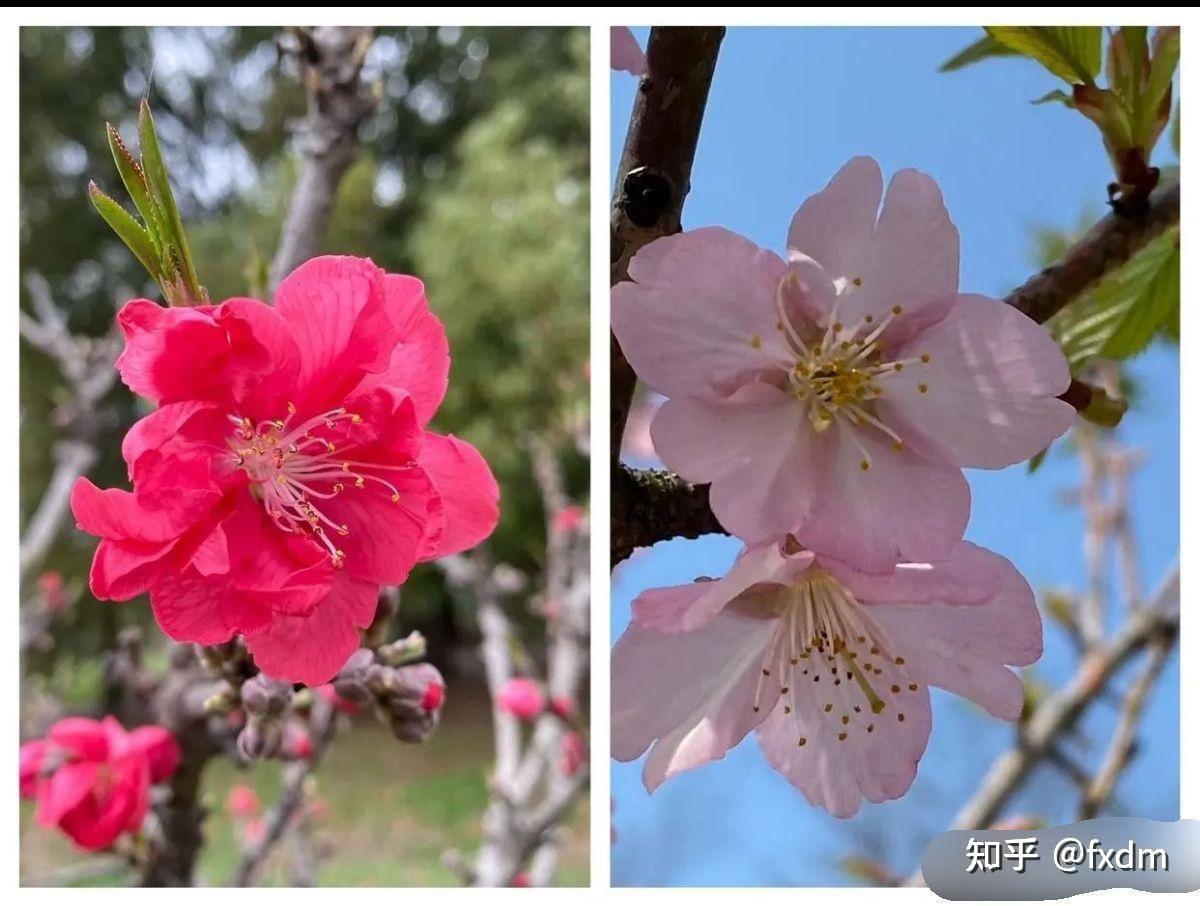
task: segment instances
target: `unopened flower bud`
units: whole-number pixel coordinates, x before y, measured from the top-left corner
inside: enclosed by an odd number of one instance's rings
[[[283,752],[287,757],[297,760],[307,760],[313,756],[313,746],[310,734],[304,725],[296,721],[292,721],[286,724],[283,733]]]
[[[440,712],[436,710],[425,712],[413,712],[406,714],[394,714],[391,720],[391,726],[393,734],[399,741],[410,743],[419,743],[427,739],[435,731],[440,719]]]
[[[226,689],[222,689],[206,699],[203,706],[206,713],[213,714],[228,714],[232,712],[236,705],[236,700],[231,690]]]
[[[541,714],[545,707],[545,698],[538,684],[529,678],[518,677],[509,680],[497,693],[496,704],[499,709],[523,720],[531,720]]]
[[[568,696],[555,696],[550,701],[550,711],[564,720],[569,721],[573,719],[576,712],[576,708],[574,703]]]
[[[394,641],[378,649],[378,656],[383,663],[392,666],[399,666],[416,662],[424,658],[427,651],[427,644],[423,635],[419,632],[414,630],[408,636]]]
[[[245,681],[241,689],[242,702],[249,713],[260,715],[277,715],[283,712],[291,700],[292,692],[291,685],[283,681],[272,679],[261,673]]]
[[[427,662],[394,669],[392,673],[391,692],[388,703],[390,708],[394,714],[409,712],[420,714],[436,713],[441,710],[445,694],[445,684],[442,676],[435,666]]]
[[[237,738],[237,748],[240,755],[247,760],[251,761],[261,758],[269,758],[277,753],[281,744],[282,729],[277,721],[266,720],[252,714],[246,725],[240,732]]]

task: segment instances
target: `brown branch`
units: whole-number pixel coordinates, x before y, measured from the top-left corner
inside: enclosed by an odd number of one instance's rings
[[[628,278],[628,262],[641,247],[656,238],[680,232],[682,206],[690,187],[691,168],[724,27],[652,27],[647,48],[646,72],[641,78],[618,171],[618,179],[612,211],[610,285]],[[611,339],[611,460],[616,466],[636,379],[614,335]]]
[[[709,485],[691,485],[672,473],[659,470],[635,470],[619,464],[612,478],[611,511],[611,560],[614,565],[630,556],[634,549],[676,536],[694,538],[713,533],[726,533],[709,507]]]
[[[1125,263],[1140,249],[1167,230],[1178,225],[1180,216],[1180,187],[1177,183],[1154,194],[1145,212],[1134,216],[1111,214],[1096,223],[1081,240],[1071,247],[1061,259],[1026,282],[1003,300],[1042,324],[1099,280]]]
[[[363,61],[372,42],[373,29],[366,27],[321,26],[310,30],[288,30],[280,39],[281,50],[294,54],[301,62],[309,110],[297,134],[303,159],[283,228],[280,244],[270,267],[269,282],[271,292],[292,269],[319,252],[341,180],[358,153],[358,127],[375,108],[378,97],[363,87],[360,77]]]

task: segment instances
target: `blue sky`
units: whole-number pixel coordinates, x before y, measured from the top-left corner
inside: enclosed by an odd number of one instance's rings
[[[1032,62],[1005,58],[951,74],[938,74],[937,65],[978,37],[979,29],[893,28],[741,28],[728,31],[719,59],[684,214],[685,229],[719,223],[781,252],[789,220],[802,199],[821,188],[845,161],[858,153],[876,156],[886,173],[913,166],[937,178],[962,237],[962,288],[1000,296],[1032,274],[1033,230],[1039,226],[1073,228],[1084,214],[1101,215],[1110,169],[1095,128],[1080,116],[1058,106],[1033,106],[1028,102],[1056,86],[1054,78]],[[913,870],[928,839],[944,828],[1011,736],[1011,729],[960,700],[938,694],[931,743],[912,791],[901,801],[866,808],[852,821],[838,821],[815,809],[767,766],[751,737],[724,760],[674,779],[649,798],[640,782],[641,763],[613,765],[614,826],[613,883],[620,885],[835,885],[849,882],[838,861],[851,852],[883,857],[897,871]],[[1022,465],[999,472],[972,472],[973,511],[967,537],[1012,559],[1035,588],[1082,586],[1081,514],[1062,504],[1060,494],[1077,484],[1077,461],[1058,451],[1032,477]],[[1130,365],[1144,393],[1121,427],[1123,437],[1147,456],[1132,494],[1145,583],[1152,584],[1177,558],[1179,526],[1179,386],[1177,353],[1156,347]],[[1144,722],[1143,749],[1116,793],[1126,813],[1177,818],[1179,780],[1178,665],[1169,665]],[[666,542],[617,570],[613,588],[612,629],[614,640],[628,622],[630,601],[644,588],[688,581],[700,574],[717,574],[731,562],[739,545],[728,538]],[[1012,811],[1069,820],[1061,779],[1048,769],[1036,777]],[[618,161],[637,83],[627,74],[612,75],[612,160]],[[1056,683],[1071,672],[1074,662],[1061,635],[1051,626],[1039,675]],[[1101,711],[1085,724],[1077,744],[1105,745],[1112,712]],[[644,48],[648,30],[633,30]]]

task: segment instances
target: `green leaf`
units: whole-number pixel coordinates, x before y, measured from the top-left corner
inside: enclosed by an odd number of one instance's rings
[[[1180,252],[1177,234],[1164,238],[1165,255],[1159,260],[1157,247],[1143,264],[1144,270],[1130,279],[1139,289],[1133,289],[1134,295],[1101,351],[1102,356],[1113,359],[1125,359],[1143,351],[1172,318],[1177,322],[1180,304]]]
[[[171,188],[166,167],[162,157],[149,105],[143,99],[139,117],[139,134],[143,168],[153,198],[161,215],[163,246],[170,268],[175,268],[192,303],[205,300],[207,295],[200,285],[190,253],[183,226]]]
[[[1031,474],[1037,471],[1044,462],[1049,451],[1049,446],[1036,453],[1028,462],[1028,473]]]
[[[939,72],[948,72],[955,71],[982,60],[997,57],[1018,55],[1016,51],[999,42],[988,33],[984,36],[942,64],[939,68]]]
[[[1080,83],[1092,85],[1101,68],[1102,28],[1098,26],[1015,27],[1005,26],[987,26],[985,31],[998,42],[1013,51],[1040,63],[1053,74],[1071,84]]]
[[[1175,229],[1167,232],[1149,243],[1132,258],[1095,288],[1066,307],[1046,324],[1061,346],[1075,375],[1096,357],[1127,358],[1143,350],[1160,330],[1170,336],[1173,320],[1178,318],[1179,298],[1179,231]]]
[[[101,190],[95,183],[91,181],[88,188],[89,195],[94,207],[150,274],[157,278],[158,270],[157,266],[158,254],[150,235],[121,205]]]
[[[1161,134],[1161,129],[1170,113],[1169,109],[1172,84],[1180,57],[1180,31],[1178,27],[1160,27],[1155,34],[1149,68],[1149,74],[1144,88],[1140,93],[1136,107],[1137,115],[1135,125],[1138,138],[1147,146],[1145,150],[1148,156],[1154,140]]]
[[[109,146],[119,174],[136,208],[142,217],[147,234],[157,249],[161,250],[161,226],[156,222],[154,207],[146,177],[140,165],[133,157],[124,145],[119,133],[112,124],[106,124]],[[160,256],[156,253],[156,259]]]
[[[1070,108],[1074,108],[1075,104],[1071,95],[1060,89],[1055,89],[1030,103],[1037,105],[1058,102]]]

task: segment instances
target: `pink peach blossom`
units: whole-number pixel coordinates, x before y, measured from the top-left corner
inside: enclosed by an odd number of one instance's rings
[[[566,776],[573,776],[585,763],[587,756],[587,748],[581,736],[574,732],[568,732],[562,739],[559,763],[559,771]]]
[[[862,801],[880,802],[901,797],[912,783],[931,728],[929,686],[936,686],[973,700],[999,719],[1017,720],[1023,703],[1022,683],[1008,668],[1036,662],[1042,651],[1041,622],[1031,589],[1011,564],[997,554],[961,541],[943,563],[901,564],[883,573],[869,573],[801,548],[790,538],[746,548],[725,578],[645,591],[634,601],[634,617],[612,654],[612,745],[614,758],[629,762],[649,750],[642,777],[650,792],[679,772],[719,759],[753,729],[769,762],[814,804],[841,818],[856,814]]]
[[[101,490],[83,478],[73,488],[72,507],[80,529],[101,537],[89,578],[93,593],[102,599],[125,601],[149,590],[154,615],[163,631],[175,640],[211,645],[242,634],[260,669],[280,678],[316,686],[332,678],[359,644],[359,632],[374,616],[380,585],[403,583],[414,564],[471,548],[496,526],[498,488],[485,461],[469,443],[426,429],[446,390],[450,356],[442,326],[430,312],[419,279],[385,273],[365,258],[321,257],[304,263],[278,286],[274,306],[239,297],[214,306],[167,309],[145,299],[128,302],[118,317],[127,344],[116,365],[129,388],[160,406],[132,427],[121,446],[134,490]]]
[[[555,513],[552,522],[552,527],[555,532],[566,533],[576,530],[585,522],[585,510],[579,505],[571,504],[563,507]]]
[[[163,727],[143,726],[128,732],[111,716],[100,721],[72,716],[55,723],[45,739],[23,744],[20,754],[20,796],[37,800],[36,821],[45,828],[57,827],[85,851],[108,849],[123,832],[139,832],[148,809],[150,787],[167,779],[174,771],[181,755],[174,739]]]
[[[616,26],[610,28],[610,67],[616,71],[623,71],[635,76],[644,75],[646,62],[644,53],[630,29],[624,26]]]
[[[499,691],[496,697],[496,704],[502,710],[524,720],[531,720],[542,713],[546,705],[545,697],[539,685],[531,679],[520,677],[509,680]]]
[[[824,190],[805,201],[790,224],[788,261],[725,229],[704,228],[656,240],[640,250],[629,265],[630,280],[612,288],[612,329],[639,377],[669,398],[653,419],[652,440],[662,462],[688,480],[712,483],[711,506],[725,529],[751,543],[793,532],[808,548],[883,570],[894,562],[943,559],[962,536],[968,518],[969,492],[961,468],[1002,468],[1039,452],[1071,425],[1074,409],[1057,398],[1071,380],[1064,356],[1044,328],[999,300],[958,292],[959,240],[935,181],[914,169],[895,174],[880,209],[883,181],[877,162],[860,156],[843,167]]]

